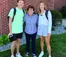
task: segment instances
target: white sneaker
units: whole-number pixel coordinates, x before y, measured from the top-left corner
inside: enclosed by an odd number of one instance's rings
[[[22,57],[19,52],[17,55],[16,53],[16,57]]]
[[[39,55],[38,57],[43,57],[44,53],[43,50]]]
[[[51,57],[51,55],[48,56]]]
[[[11,55],[11,57],[14,57],[14,55]]]
[[[28,57],[29,53],[28,52],[24,55],[27,57]]]
[[[34,56],[32,57],[37,57],[36,54],[31,54]]]

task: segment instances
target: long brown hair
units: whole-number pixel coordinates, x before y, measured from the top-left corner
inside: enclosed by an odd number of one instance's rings
[[[47,8],[45,4],[44,5],[44,9],[47,10]],[[42,1],[41,0],[39,4],[41,3],[45,3]],[[41,11],[39,7],[39,9],[39,14]]]

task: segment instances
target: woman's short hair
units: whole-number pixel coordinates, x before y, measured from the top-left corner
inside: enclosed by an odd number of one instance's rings
[[[17,0],[17,4],[19,1],[25,1],[23,0]]]
[[[30,8],[34,10],[33,11],[35,10],[34,7],[34,6],[29,5],[27,9],[27,12]]]
[[[40,1],[40,3],[45,3],[42,1]]]

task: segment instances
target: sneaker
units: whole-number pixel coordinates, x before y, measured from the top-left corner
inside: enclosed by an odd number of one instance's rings
[[[27,57],[28,57],[29,53],[28,52],[24,55]]]
[[[38,57],[43,57],[44,53],[43,50],[39,55]]]
[[[11,57],[14,57],[14,55],[11,55]]]
[[[37,57],[36,54],[33,54],[33,57]]]
[[[48,56],[51,57],[51,55]]]
[[[17,55],[16,53],[16,57],[22,57],[19,52]]]

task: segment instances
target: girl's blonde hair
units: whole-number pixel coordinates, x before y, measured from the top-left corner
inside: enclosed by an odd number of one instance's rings
[[[44,5],[44,9],[47,10],[47,8],[45,4]],[[39,14],[41,12],[40,7],[38,11],[39,11]],[[42,1],[41,0],[39,4],[41,3],[45,3]]]

